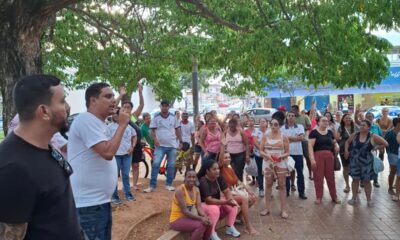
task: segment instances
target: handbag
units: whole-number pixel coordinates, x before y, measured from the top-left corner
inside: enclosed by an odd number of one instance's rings
[[[197,216],[199,215],[197,209],[198,208],[194,205],[190,205],[186,207],[190,210],[189,211],[194,215],[198,215]]]
[[[288,156],[287,161],[287,165],[289,172],[291,172],[295,170],[295,163],[294,159],[290,156]]]
[[[235,195],[247,198],[248,197],[248,193],[244,187],[245,186],[237,185],[236,186],[232,186],[231,191],[232,195]]]
[[[379,158],[377,156],[373,155],[373,169],[376,174],[378,174],[378,173],[383,171],[384,170],[384,166],[383,161]]]
[[[256,158],[250,158],[250,162],[247,164],[246,164],[244,169],[248,175],[253,176],[258,176],[258,170],[257,165],[255,159]]]

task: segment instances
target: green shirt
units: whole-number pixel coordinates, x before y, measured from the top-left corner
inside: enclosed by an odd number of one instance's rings
[[[311,122],[308,116],[300,115],[295,118],[295,123],[299,125],[302,125],[304,127],[305,131],[306,132],[307,132],[307,128],[311,126]],[[305,135],[305,140],[308,140],[308,134]]]
[[[146,141],[150,146],[152,148],[154,148],[154,142],[150,135],[150,130],[148,125],[147,127],[147,125],[143,123],[141,127],[141,131],[142,137],[144,137]]]

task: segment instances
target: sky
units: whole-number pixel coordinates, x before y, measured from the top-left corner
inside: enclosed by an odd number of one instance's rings
[[[380,37],[385,38],[394,46],[399,46],[400,44],[400,33],[399,31],[395,31],[393,30],[388,32],[384,30],[376,30],[378,31],[373,31],[372,34],[373,34]]]

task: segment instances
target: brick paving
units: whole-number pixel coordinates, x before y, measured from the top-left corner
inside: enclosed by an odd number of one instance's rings
[[[278,192],[275,188],[275,182],[273,189],[273,199],[271,199],[271,214],[267,216],[260,216],[259,212],[264,206],[263,200],[259,201],[256,205],[251,208],[251,221],[260,233],[260,236],[250,236],[243,233],[243,226],[237,226],[238,230],[242,232],[241,240],[266,239],[314,240],[343,239],[395,239],[400,240],[400,203],[393,202],[387,192],[388,188],[387,178],[389,171],[387,161],[385,161],[385,171],[379,175],[380,188],[373,188],[372,193],[372,198],[375,202],[375,206],[371,208],[366,206],[366,200],[364,190],[360,193],[361,204],[354,206],[348,205],[347,202],[351,197],[351,193],[343,193],[344,183],[341,171],[335,173],[336,179],[337,194],[342,203],[337,205],[332,203],[329,194],[326,183],[324,186],[324,197],[321,205],[314,205],[315,195],[314,183],[308,179],[308,173],[305,174],[306,194],[309,200],[299,200],[297,190],[288,199],[289,217],[286,221],[280,217],[279,199]],[[225,235],[224,228],[217,232],[222,239],[234,239]]]

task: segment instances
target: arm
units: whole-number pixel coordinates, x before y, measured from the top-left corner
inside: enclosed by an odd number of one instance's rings
[[[260,151],[260,155],[267,160],[272,160],[271,157],[271,155],[269,153],[265,152],[265,151],[266,135],[264,135],[262,139],[262,142],[260,148],[261,146]]]
[[[125,113],[121,110],[119,114],[119,124],[117,129],[113,137],[108,141],[103,141],[98,143],[91,147],[91,148],[103,158],[106,160],[112,160],[120,145],[122,137],[130,119],[130,114]]]
[[[181,143],[183,142],[182,138],[181,131],[180,127],[176,128],[175,127],[175,132],[176,136],[179,141],[179,143],[183,144]]]
[[[351,134],[350,136],[345,143],[344,155],[345,159],[348,159],[349,155],[349,147],[354,138],[355,134],[356,133]]]
[[[0,239],[7,240],[20,240],[24,239],[26,234],[28,223],[20,223],[16,224],[6,223],[0,222]]]
[[[131,141],[131,146],[128,151],[128,154],[132,154],[133,151],[135,146],[136,146],[137,140],[137,136],[132,136]]]
[[[159,146],[159,142],[157,137],[156,134],[155,130],[157,129],[153,128],[151,130],[151,138],[152,138],[154,142],[154,146],[157,147]]]
[[[191,135],[191,144],[193,145],[191,145],[193,148],[194,150],[195,142],[195,135],[193,132]]]
[[[250,153],[248,139],[247,135],[242,131],[240,133],[242,137],[242,140],[245,148],[246,156],[245,154],[246,158],[245,156],[245,162],[248,163],[250,162]]]
[[[399,143],[400,145],[400,132],[399,132],[396,137],[397,143]]]
[[[253,136],[253,140],[254,146],[258,149],[262,148],[261,147],[256,136]]]
[[[200,138],[199,145],[200,145],[205,155],[206,154],[207,154],[205,143],[205,139],[207,135],[207,131],[203,126],[200,130],[200,134],[199,132]]]
[[[358,116],[361,111],[361,104],[357,104],[356,109],[354,115],[354,120],[356,124],[357,125],[359,126],[361,122],[360,121],[358,117]]]
[[[126,90],[124,86],[121,86],[119,89],[119,95],[116,99],[116,105],[114,106],[118,106],[123,96],[126,95]]]
[[[315,144],[316,139],[314,138],[308,140],[308,146],[309,156],[312,168],[315,169],[316,165],[316,162],[314,156],[314,152],[313,148]]]
[[[143,90],[143,86],[139,83],[138,82],[138,87],[139,101],[139,105],[135,111],[134,110],[133,114],[136,118],[140,118],[139,117],[143,110],[144,106],[144,102],[143,93],[142,94]]]
[[[220,147],[220,151],[218,157],[218,164],[219,168],[223,167],[223,163],[225,152],[225,146],[226,146],[221,140]]]
[[[175,193],[176,199],[177,197],[179,207],[184,215],[188,217],[193,219],[202,220],[202,217],[194,214],[190,211],[188,209],[185,200],[184,192],[179,188],[178,188]],[[197,206],[196,207],[197,209]]]
[[[284,147],[284,153],[279,157],[281,158],[285,158],[289,156],[289,141],[287,137],[285,135],[283,139]]]
[[[388,142],[383,138],[382,137],[375,134],[373,134],[372,138],[375,144],[380,145],[378,146],[388,147]]]

